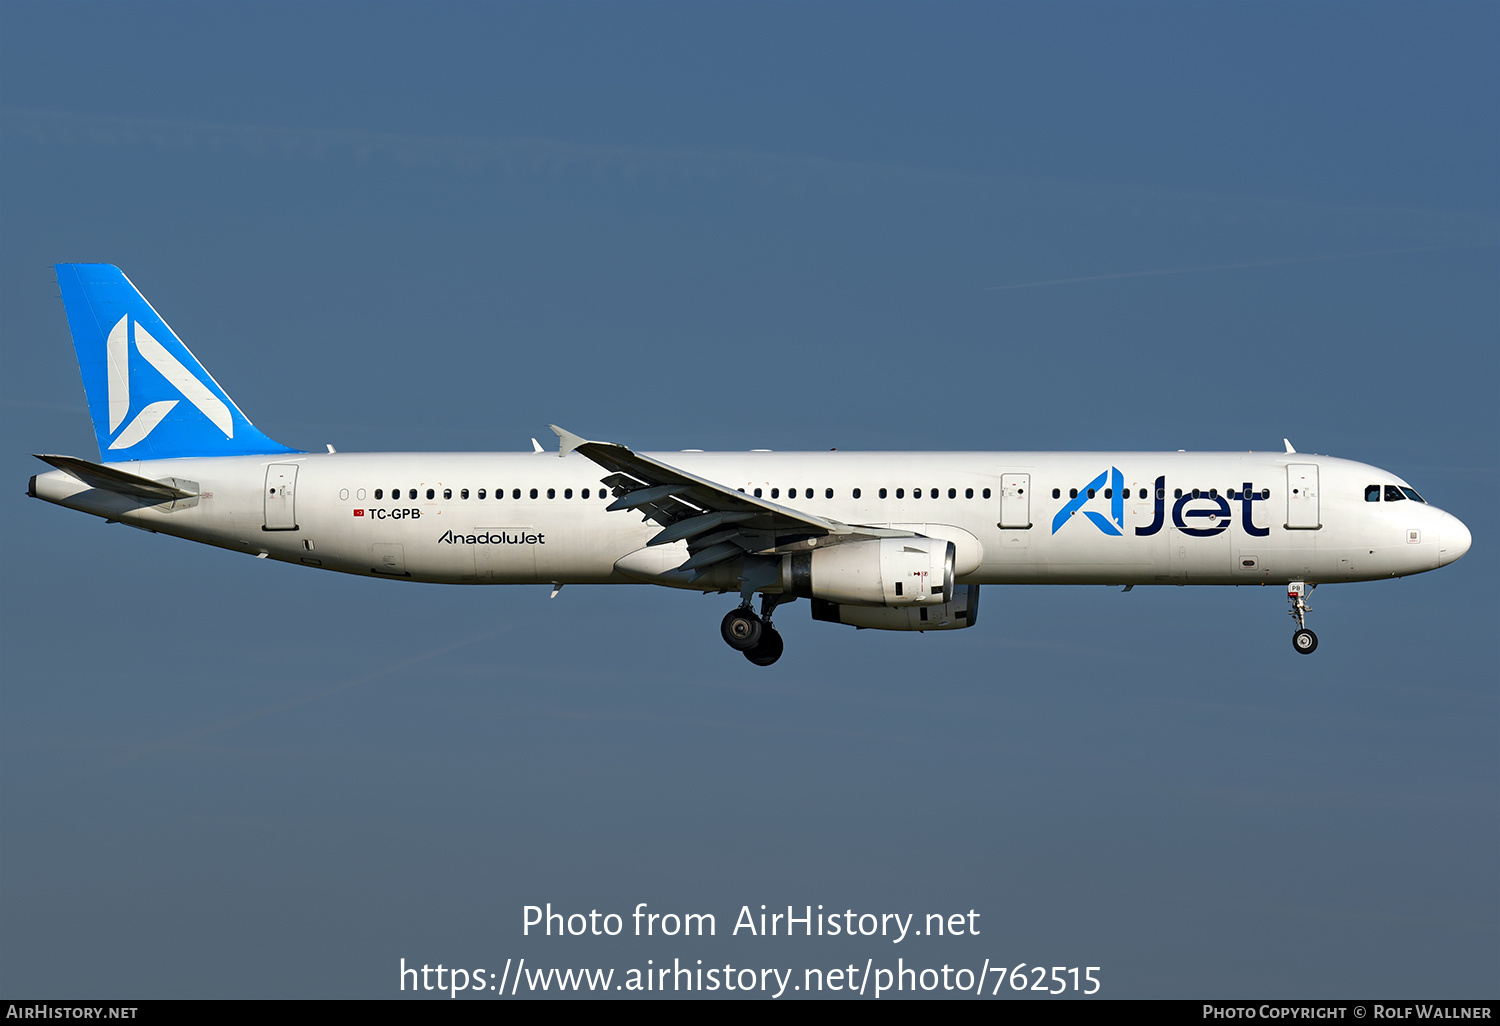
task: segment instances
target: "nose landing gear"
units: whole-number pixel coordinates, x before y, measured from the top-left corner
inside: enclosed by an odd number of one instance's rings
[[[748,660],[757,666],[770,666],[780,658],[784,650],[784,641],[771,622],[772,614],[777,605],[793,600],[764,593],[759,617],[752,608],[748,597],[742,605],[726,614],[721,624],[721,635],[730,647],[743,653]]]
[[[1307,595],[1317,586],[1298,581],[1288,583],[1288,598],[1292,607],[1289,612],[1297,625],[1292,641],[1294,650],[1300,654],[1310,654],[1317,649],[1318,641],[1316,634],[1305,626],[1305,617],[1310,608],[1306,600]]]

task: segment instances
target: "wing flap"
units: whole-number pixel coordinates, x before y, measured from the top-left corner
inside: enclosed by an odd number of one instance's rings
[[[675,497],[683,508],[675,512],[674,520],[687,516],[698,516],[706,511],[739,512],[768,515],[777,523],[777,528],[810,530],[821,535],[855,533],[854,529],[840,522],[768,502],[636,452],[618,443],[590,441],[554,425],[550,425],[561,440],[561,454],[576,451],[607,470],[639,482],[641,488],[676,487],[665,494]],[[701,508],[689,511],[683,497],[695,505],[703,504]],[[605,483],[620,487],[623,483],[606,478]]]
[[[656,546],[684,539],[692,556],[682,568],[699,570],[749,551],[774,550],[779,536],[794,536],[799,539],[839,536],[843,538],[876,537],[914,537],[913,531],[855,526],[761,499],[634,451],[617,443],[591,441],[557,426],[550,426],[560,439],[559,456],[576,451],[610,473],[601,480],[617,495],[609,510],[637,509],[664,528],[647,545]]]

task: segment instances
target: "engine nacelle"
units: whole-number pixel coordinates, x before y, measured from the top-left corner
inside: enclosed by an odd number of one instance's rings
[[[816,620],[846,624],[860,628],[912,631],[959,629],[971,626],[976,622],[980,585],[957,585],[951,601],[940,606],[923,606],[890,608],[839,604],[817,599],[812,600],[812,617]]]
[[[782,558],[782,593],[849,605],[897,607],[941,605],[953,596],[955,549],[953,543],[935,538],[877,538],[837,544]]]

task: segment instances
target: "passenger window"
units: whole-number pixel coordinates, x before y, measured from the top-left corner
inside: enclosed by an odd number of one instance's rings
[[[755,497],[759,498],[763,497],[761,488],[755,488],[753,493]]]
[[[467,500],[469,497],[469,490],[466,488],[461,490],[460,495],[461,499]]]
[[[1087,490],[1087,498],[1092,499],[1096,497],[1096,491],[1092,487]]]
[[[1380,502],[1381,486],[1373,484],[1365,487],[1365,502]]]
[[[1144,487],[1139,490],[1138,498],[1144,501],[1147,497],[1147,491]]]
[[[481,500],[485,499],[487,494],[486,489],[480,488],[477,492],[477,498]],[[501,493],[497,491],[497,498]]]
[[[564,498],[569,499],[573,498],[573,490],[570,488],[564,490]]]
[[[861,496],[861,489],[855,487],[852,491],[852,497],[855,499],[859,499]]]
[[[939,496],[939,489],[936,488],[932,488],[929,493],[929,497],[936,500]],[[951,493],[949,497],[952,497]]]
[[[1052,498],[1056,499],[1060,499],[1060,489],[1054,488],[1052,491]]]
[[[1271,492],[1269,488],[1267,488],[1262,490],[1261,497],[1264,500],[1270,498]]]
[[[834,495],[833,488],[825,488],[825,499],[832,499]]]
[[[1211,488],[1209,493],[1210,497],[1214,498],[1218,498],[1218,492],[1216,488]]]
[[[518,488],[514,488],[512,491],[512,499],[519,500],[521,497],[521,490]],[[533,499],[535,496],[535,492],[533,489],[532,495]]]
[[[811,500],[814,496],[814,490],[811,488],[807,488],[804,493],[804,497]]]
[[[913,499],[921,499],[923,495],[923,492],[921,488],[917,488],[913,490]],[[900,494],[898,489],[898,498]]]
[[[538,498],[539,494],[537,488],[532,488],[529,492],[529,497],[534,500]]]
[[[771,490],[771,497],[774,499],[780,497],[779,492],[779,488],[773,487]]]
[[[1397,486],[1391,485],[1386,485],[1384,489],[1384,500],[1387,502],[1404,501],[1405,497]]]
[[[426,498],[430,500],[435,497],[435,493],[434,489],[428,488],[426,491]]]
[[[972,499],[974,494],[972,488],[966,488],[965,493],[966,499]]]
[[[901,499],[905,497],[904,489],[899,487],[896,491],[895,496],[897,499]]]
[[[1078,492],[1076,488],[1071,488],[1069,492],[1070,499],[1077,498]]]
[[[445,488],[443,495],[444,499],[452,499],[452,492],[451,488]]]
[[[982,493],[983,498],[988,499],[991,497],[991,489],[985,488]]]
[[[418,495],[417,489],[413,488],[409,490],[409,499],[413,500],[417,499]]]
[[[1182,489],[1179,488],[1174,490],[1174,498],[1181,498],[1183,494]]]
[[[581,491],[581,498],[586,500],[590,498],[590,489],[586,488]]]
[[[1104,497],[1108,499],[1112,499],[1112,487],[1105,489],[1104,493]]]
[[[548,488],[547,491],[547,498],[550,500],[556,498],[556,492],[554,488]]]
[[[883,487],[879,489],[878,494],[879,498],[883,499],[887,498],[887,489]]]
[[[1201,494],[1199,489],[1196,488],[1192,490],[1192,495],[1194,499],[1199,498]]]

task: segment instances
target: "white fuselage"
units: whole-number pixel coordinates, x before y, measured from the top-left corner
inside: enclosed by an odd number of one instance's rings
[[[1470,532],[1454,517],[1418,500],[1385,501],[1386,487],[1407,483],[1371,465],[1311,454],[1087,452],[892,452],[722,453],[682,452],[654,455],[678,468],[777,503],[852,525],[895,527],[954,542],[957,581],[968,584],[1244,584],[1359,581],[1419,573],[1451,562],[1469,548]],[[671,572],[689,556],[683,543],[646,547],[660,528],[632,511],[609,512],[600,467],[577,454],[535,453],[309,453],[284,456],[238,456],[121,463],[113,466],[153,480],[185,481],[198,497],[160,506],[93,489],[59,470],[38,475],[31,488],[39,498],[135,526],[269,558],[352,574],[434,583],[505,584],[657,583],[686,586],[689,575]],[[1365,499],[1371,485],[1381,486],[1381,501]]]

